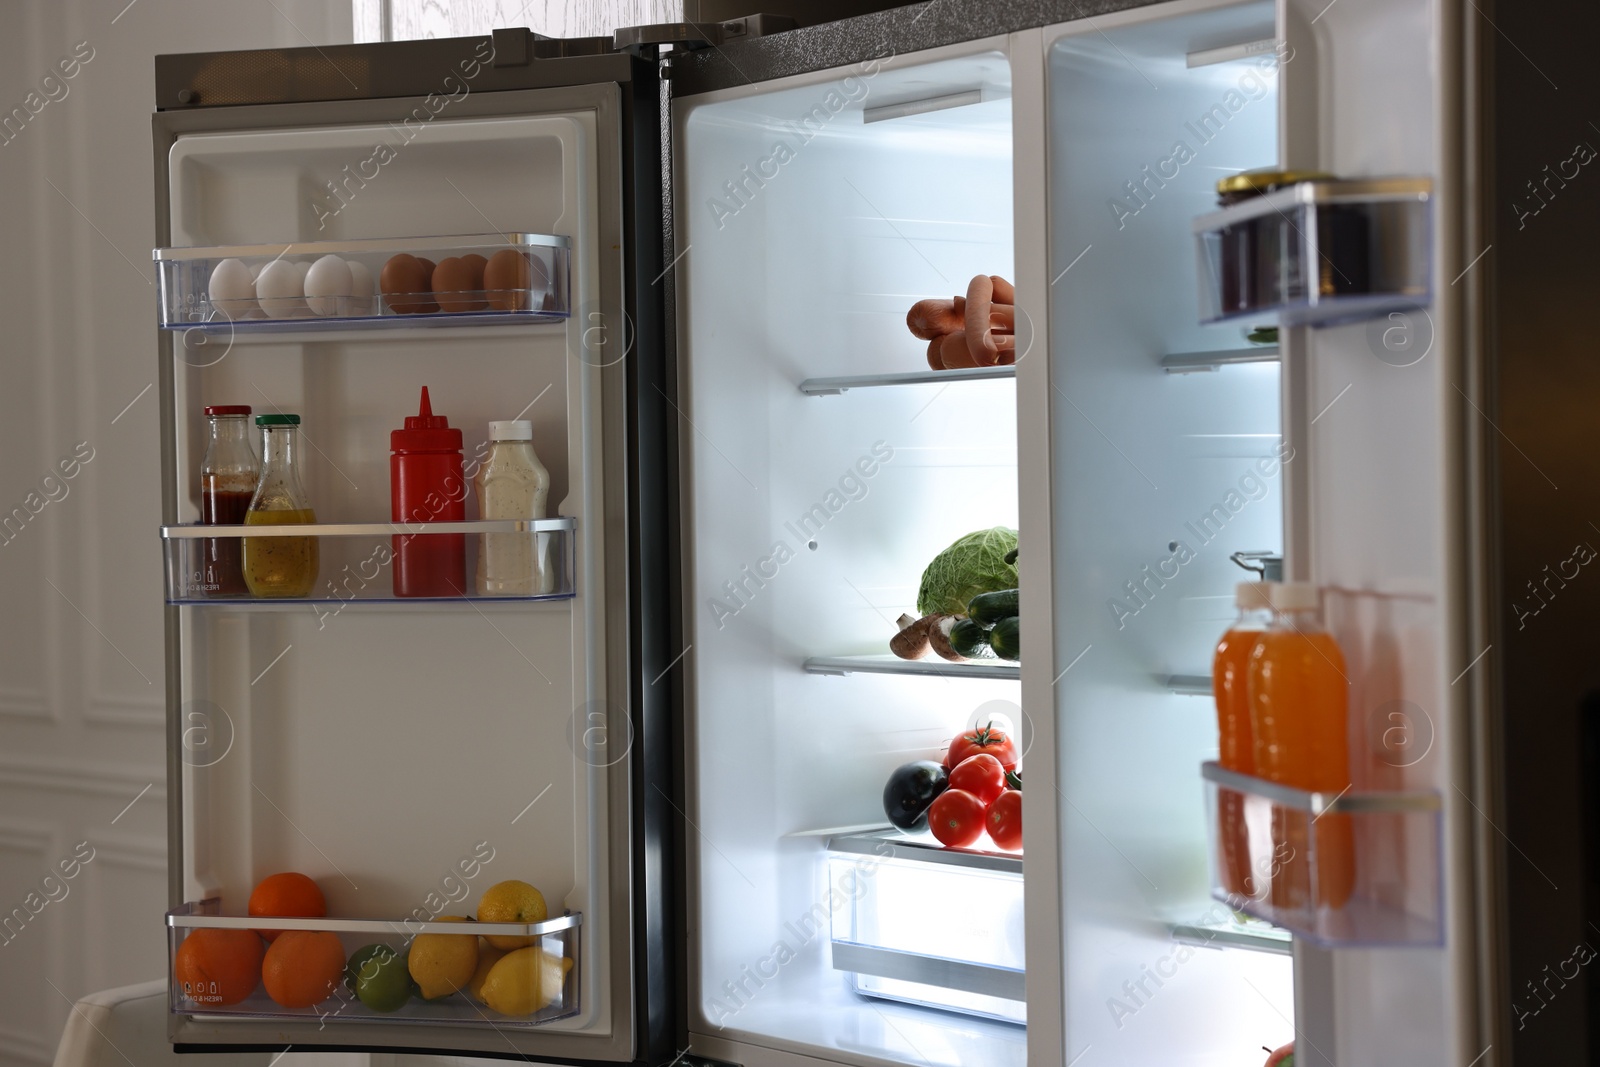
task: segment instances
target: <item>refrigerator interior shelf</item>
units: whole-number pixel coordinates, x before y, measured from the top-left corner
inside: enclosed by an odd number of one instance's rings
[[[1233,349],[1172,353],[1162,358],[1161,363],[1163,370],[1170,374],[1218,371],[1223,365],[1230,365],[1281,361],[1279,345],[1272,344]]]
[[[578,956],[582,913],[571,913],[535,924],[424,922],[410,919],[272,918],[221,915],[218,899],[188,903],[167,913],[169,948],[169,1013],[213,1017],[308,1019],[339,1023],[406,1023],[504,1028],[533,1027],[578,1013]],[[421,934],[460,936],[499,935],[533,938],[540,951],[529,965],[537,968],[540,991],[532,1001],[543,1005],[525,1015],[503,1015],[461,991],[427,1002],[414,994],[393,1012],[375,1011],[342,981],[336,983],[325,1000],[310,1007],[290,1008],[273,1001],[261,984],[241,1000],[222,1005],[217,999],[228,993],[211,984],[201,989],[186,981],[187,967],[180,973],[178,955],[183,942],[199,930],[323,931],[337,936],[346,959],[367,945],[384,944],[404,958],[414,937]],[[196,948],[202,963],[207,950]]]
[[[1434,791],[1314,793],[1225,770],[1213,761],[1201,767],[1206,791],[1212,894],[1215,899],[1324,947],[1437,946],[1444,942],[1441,856],[1441,797]]]
[[[805,379],[799,385],[800,392],[812,396],[838,395],[852,389],[879,387],[932,384],[966,381],[1015,380],[1015,365],[946,370],[929,369],[907,372],[856,375]]]
[[[1276,312],[1280,325],[1333,325],[1426,306],[1431,300],[1431,180],[1420,178],[1305,181],[1197,217],[1193,222],[1200,282],[1200,320],[1206,323]]]
[[[917,660],[904,660],[889,654],[884,655],[813,657],[807,658],[802,665],[805,672],[822,675],[842,676],[858,673],[868,673],[993,680],[1020,680],[1020,666],[1016,663],[999,660],[969,660],[965,662],[953,662],[933,657]]]
[[[1292,955],[1292,938],[1288,931],[1269,925],[1258,929],[1232,921],[1214,923],[1171,923],[1170,930],[1174,940],[1201,947],[1240,949],[1280,955]]]
[[[565,320],[570,312],[570,238],[520,233],[237,246],[157,249],[153,252],[160,284],[160,326],[212,342],[236,336],[393,328],[525,324]],[[384,279],[390,260],[403,254],[435,264],[436,273],[415,262],[391,272],[402,280]],[[464,261],[475,256],[482,260],[471,267]]]
[[[295,524],[235,526],[173,525],[160,527],[166,566],[167,603],[247,605],[370,602],[445,604],[474,601],[547,601],[571,599],[575,594],[573,553],[576,518],[561,517],[545,519],[415,523]],[[299,569],[298,582],[279,586],[280,595],[253,595],[247,582],[252,573],[273,569],[275,561],[263,554],[256,563],[250,542],[265,541],[265,551],[292,560],[286,566]],[[524,581],[479,589],[477,561],[486,549],[529,577]],[[446,592],[412,596],[421,586],[413,583],[405,596],[395,591],[396,572],[409,573],[407,567],[448,576]]]
[[[944,848],[928,834],[912,835],[890,828],[836,835],[828,840],[830,884],[839,889],[831,921],[832,967],[848,973],[853,988],[860,994],[1016,1023],[1025,1023],[1022,894],[1022,856],[1018,853]],[[946,920],[954,913],[964,917],[955,929]]]

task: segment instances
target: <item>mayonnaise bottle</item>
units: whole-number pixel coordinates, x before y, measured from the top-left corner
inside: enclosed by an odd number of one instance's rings
[[[536,455],[532,443],[532,423],[524,419],[489,422],[490,450],[474,479],[482,520],[545,519],[551,476]],[[490,596],[536,596],[554,592],[555,573],[549,557],[549,534],[545,533],[483,533],[476,578],[478,594]]]

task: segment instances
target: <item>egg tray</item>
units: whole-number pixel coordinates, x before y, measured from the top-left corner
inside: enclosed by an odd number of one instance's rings
[[[153,255],[159,278],[160,324],[163,329],[212,335],[465,325],[524,324],[565,320],[570,314],[570,238],[526,233],[491,234],[244,246],[155,249]]]
[[[182,905],[166,913],[169,948],[169,1013],[174,1015],[268,1019],[333,1025],[392,1024],[423,1024],[505,1029],[532,1028],[575,1015],[580,1010],[580,949],[581,913],[571,912],[541,923],[457,923],[437,921],[419,909],[416,916],[391,920],[333,918],[293,919],[220,915],[220,902],[214,898]],[[552,959],[563,961],[559,988],[545,990],[543,1007],[524,1015],[505,1015],[482,1004],[465,989],[429,1002],[413,994],[399,1009],[385,1013],[373,1009],[344,982],[336,983],[322,1002],[304,1007],[288,1007],[271,999],[264,984],[256,986],[244,999],[225,1004],[220,1002],[226,994],[214,982],[197,987],[178,973],[178,952],[186,938],[207,929],[270,931],[280,933],[292,930],[317,931],[335,934],[347,959],[366,945],[382,943],[403,956],[418,935],[472,936],[489,935],[530,938]]]

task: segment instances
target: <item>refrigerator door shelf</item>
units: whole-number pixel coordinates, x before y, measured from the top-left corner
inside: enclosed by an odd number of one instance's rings
[[[1441,797],[1435,791],[1313,793],[1226,770],[1214,761],[1202,766],[1206,793],[1212,896],[1230,907],[1290,931],[1294,936],[1325,947],[1442,946],[1445,937],[1441,872]]]
[[[537,924],[444,922],[407,919],[264,918],[218,915],[219,900],[209,899],[168,911],[167,922],[172,965],[169,969],[169,1012],[174,1015],[245,1018],[314,1019],[327,1023],[356,1025],[376,1023],[451,1025],[501,1029],[534,1027],[576,1014],[579,1009],[579,935],[582,913],[571,913]],[[383,1013],[369,1008],[343,981],[336,983],[325,1000],[307,1008],[287,1008],[272,1000],[261,985],[242,1000],[230,1004],[206,1003],[205,998],[219,996],[217,989],[185,989],[176,969],[177,952],[187,937],[203,929],[323,931],[337,934],[346,957],[370,944],[383,944],[404,956],[413,937],[422,934],[463,936],[496,935],[533,937],[544,958],[538,962],[542,978],[552,986],[542,988],[536,999],[549,1002],[527,1015],[502,1015],[462,991],[428,1002],[414,995],[397,1010]]]
[[[1303,182],[1203,215],[1193,221],[1200,277],[1200,316],[1202,324],[1275,312],[1282,326],[1335,324],[1377,317],[1389,312],[1422,307],[1431,302],[1431,181],[1420,177],[1373,180]]]
[[[888,829],[836,836],[829,841],[830,884],[839,890],[833,899],[831,946],[833,968],[850,973],[851,987],[860,994],[1021,1024],[1026,1022],[1022,920],[1022,861],[1021,854],[944,848],[927,835],[913,836]]]
[[[450,522],[231,526],[173,525],[160,528],[166,564],[166,602],[189,605],[247,605],[368,602],[421,603],[436,606],[455,602],[568,600],[576,596],[574,546],[577,520],[568,516],[548,519]],[[262,538],[312,538],[314,578],[308,594],[295,597],[253,597],[243,588],[240,570],[245,541]],[[421,566],[437,566],[429,557],[458,551],[463,562],[461,596],[396,597],[393,587],[394,569],[416,559]],[[477,562],[488,538],[500,538],[495,551],[515,555],[525,540],[531,579],[526,585],[485,591],[479,587]]]
[[[217,247],[156,249],[153,254],[160,280],[160,324],[164,329],[226,336],[421,327],[504,325],[563,321],[569,315],[571,239],[567,237],[519,233]],[[416,266],[409,284],[384,285],[385,267],[402,253],[438,265],[475,254],[485,261],[476,265],[483,283],[466,285]],[[510,256],[496,254],[520,253],[521,265]],[[330,255],[343,262],[321,264]]]

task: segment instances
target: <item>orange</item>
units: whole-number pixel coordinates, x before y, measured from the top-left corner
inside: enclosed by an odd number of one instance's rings
[[[208,1005],[230,1005],[243,1000],[252,993],[260,982],[264,945],[256,932],[248,930],[202,928],[192,931],[179,946],[173,961],[173,977],[185,995],[198,1003]]]
[[[324,917],[327,913],[326,902],[321,890],[311,878],[295,872],[284,872],[271,875],[259,882],[252,892],[248,902],[248,914],[253,917]],[[281,931],[266,930],[257,932],[269,942],[275,941]]]
[[[280,1005],[291,1008],[310,1007],[328,998],[344,978],[346,956],[338,936],[326,931],[285,931],[267,948],[262,966],[262,981],[269,996]]]

